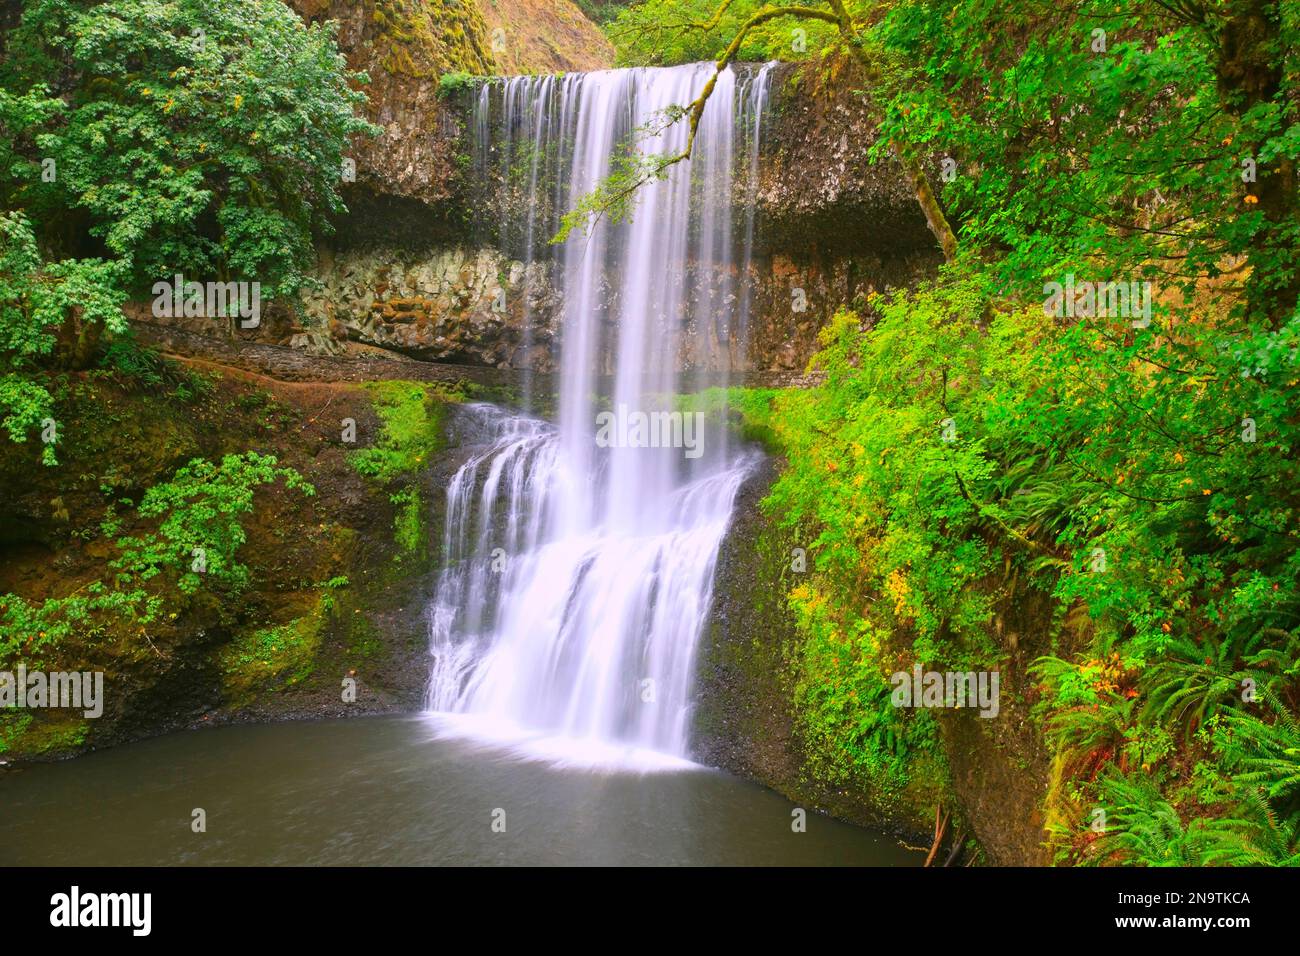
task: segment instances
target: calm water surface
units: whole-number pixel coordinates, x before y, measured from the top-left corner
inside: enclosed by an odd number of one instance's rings
[[[439,735],[437,724],[423,717],[378,718],[240,726],[179,733],[22,771],[0,773],[0,865],[363,865],[501,864],[694,865],[919,865],[922,855],[900,847],[887,837],[809,813],[806,833],[791,832],[791,802],[750,782],[705,768],[644,772],[563,768]],[[192,810],[206,810],[207,832],[191,832]],[[495,810],[505,810],[505,833],[492,831]]]

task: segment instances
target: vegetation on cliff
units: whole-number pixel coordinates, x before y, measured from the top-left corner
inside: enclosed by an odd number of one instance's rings
[[[382,431],[375,445],[353,453],[352,462],[357,471],[387,488],[390,501],[397,509],[393,537],[398,547],[397,559],[427,556],[426,503],[421,492],[419,479],[432,461],[432,457],[442,446],[442,395],[459,401],[460,395],[436,389],[427,383],[388,381],[365,385],[382,423]]]
[[[1114,10],[1036,2],[972,3],[849,4],[859,45],[877,67],[878,159],[899,141],[943,161],[942,198],[957,235],[956,260],[921,289],[874,299],[862,315],[844,312],[823,333],[821,388],[779,395],[750,413],[789,460],[768,504],[808,546],[812,573],[789,593],[804,635],[808,695],[799,703],[812,745],[841,763],[889,764],[933,744],[923,714],[892,707],[887,679],[896,670],[1006,670],[1023,641],[1039,652],[1025,696],[1035,703],[1054,756],[1046,818],[1057,859],[1075,863],[1295,865],[1300,859],[1300,674],[1300,558],[1296,488],[1300,258],[1298,22],[1294,5],[1267,2],[1141,3]],[[625,13],[699,23],[701,6],[739,17],[760,5],[662,2]],[[1014,608],[1048,600],[1034,635],[1002,627]],[[681,49],[711,41],[687,24]]]
[[[0,70],[0,208],[0,410],[9,439],[23,439],[49,417],[49,393],[34,370],[44,367],[83,368],[92,362],[103,337],[126,331],[120,305],[129,297],[146,298],[158,282],[252,283],[268,300],[293,297],[305,283],[314,237],[329,229],[328,217],[343,210],[339,194],[343,152],[349,136],[372,128],[353,113],[365,96],[351,87],[365,78],[346,71],[329,27],[306,26],[278,0],[80,3],[51,1],[25,4],[21,20],[5,38],[5,57]],[[234,317],[227,311],[211,317],[214,323]],[[53,442],[46,441],[47,462],[53,460]]]
[[[670,65],[719,59],[735,37],[741,36],[737,59],[746,62],[760,62],[770,60],[797,60],[817,56],[832,43],[836,34],[834,25],[818,20],[803,21],[793,16],[769,19],[741,32],[744,25],[763,9],[782,7],[812,7],[816,4],[771,4],[758,0],[737,0],[725,5],[716,0],[637,0],[620,11],[606,26],[606,31],[617,44],[619,65]]]
[[[261,282],[268,296],[296,293],[310,260],[312,235],[328,229],[328,216],[342,210],[338,191],[347,137],[370,128],[353,113],[365,94],[352,87],[365,78],[346,71],[328,26],[306,26],[283,3],[260,0],[110,2],[101,3],[33,2],[8,37],[0,84],[7,173],[0,196],[6,210],[23,210],[41,236],[67,254],[95,254],[119,266],[123,290],[141,295],[153,282],[172,273]]]
[[[309,677],[323,654],[339,666],[374,660],[373,634],[341,612],[350,575],[365,576],[374,557],[352,541],[373,520],[389,542],[395,505],[385,499],[347,520],[336,506],[307,507],[318,480],[335,492],[365,483],[344,460],[339,423],[319,413],[332,404],[362,430],[350,440],[363,449],[381,434],[364,391],[320,396],[313,416],[241,382],[192,371],[135,344],[122,309],[126,300],[152,301],[156,283],[251,284],[267,303],[294,303],[332,216],[344,212],[339,193],[348,138],[375,132],[355,111],[365,100],[364,75],[348,71],[334,41],[334,25],[306,25],[280,0],[139,2],[36,0],[5,35],[0,90],[0,470],[10,490],[0,511],[0,664],[105,670],[116,688],[102,725],[49,713],[0,716],[0,749],[21,756],[60,752],[175,722],[180,714],[150,714],[166,688],[185,685],[180,711],[236,709]],[[233,311],[204,312],[217,335],[229,334]],[[336,672],[316,682],[315,691],[338,700]],[[440,420],[430,401],[426,431],[435,439]],[[277,501],[284,520],[269,522],[267,505]],[[387,572],[361,587],[394,584]]]
[[[379,43],[383,49],[379,61],[380,67],[391,73],[415,77],[435,77],[445,73],[466,72],[481,74],[492,71],[493,58],[487,25],[476,3],[438,0],[375,0],[372,19],[377,28]]]

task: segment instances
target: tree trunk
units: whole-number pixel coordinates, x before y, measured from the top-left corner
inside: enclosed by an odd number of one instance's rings
[[[1270,101],[1282,109],[1281,95],[1283,81],[1280,4],[1275,0],[1226,0],[1222,9],[1225,17],[1220,34],[1216,79],[1223,107],[1231,116],[1242,117],[1252,109]],[[1251,254],[1252,272],[1247,294],[1252,313],[1267,317],[1276,330],[1293,314],[1300,299],[1300,252],[1286,235],[1297,217],[1297,188],[1295,163],[1281,156],[1268,165],[1256,163],[1256,182],[1247,184],[1248,193],[1268,222],[1263,241]],[[1243,144],[1243,150],[1251,148],[1257,161],[1260,143]]]

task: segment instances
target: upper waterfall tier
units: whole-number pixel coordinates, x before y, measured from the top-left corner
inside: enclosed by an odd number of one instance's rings
[[[504,184],[495,208],[476,209],[479,234],[525,265],[524,352],[532,346],[535,290],[527,287],[528,264],[541,260],[562,267],[560,283],[568,300],[561,329],[541,328],[544,337],[558,331],[571,337],[560,345],[564,375],[617,375],[624,386],[667,388],[674,369],[686,365],[720,371],[741,364],[750,306],[738,278],[747,268],[754,241],[753,194],[771,67],[723,71],[702,116],[692,158],[639,188],[628,221],[595,215],[560,248],[551,244],[566,213],[641,157],[676,156],[685,149],[690,125],[681,115],[715,74],[711,63],[672,68],[617,70],[559,76],[519,77],[484,84],[478,93],[472,125],[476,176],[485,181],[495,176]],[[567,314],[570,310],[592,315],[593,323],[574,323]],[[736,216],[735,192],[751,196]]]

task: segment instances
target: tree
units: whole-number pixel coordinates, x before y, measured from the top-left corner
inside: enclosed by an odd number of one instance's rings
[[[962,220],[963,241],[986,254],[1005,257],[1004,277],[1030,287],[1049,275],[1101,265],[1111,274],[1140,274],[1192,301],[1210,280],[1225,300],[1240,293],[1238,315],[1264,318],[1274,332],[1295,312],[1300,261],[1300,209],[1297,205],[1295,166],[1300,147],[1295,78],[1300,22],[1295,5],[1264,0],[1142,2],[1109,9],[1081,2],[1057,3],[1029,0],[993,5],[972,0],[955,3],[923,2],[893,5],[872,31],[888,58],[892,96],[886,108],[884,133],[935,146],[954,158],[959,171],[944,197]]]
[[[21,442],[51,414],[52,398],[43,385],[24,374],[49,361],[66,368],[83,368],[96,349],[104,331],[122,333],[128,327],[121,309],[124,298],[121,262],[95,259],[70,259],[49,263],[42,261],[30,223],[23,214],[0,214],[0,416],[0,422],[11,441]],[[46,443],[42,457],[47,464],[55,463],[53,443]]]
[[[34,0],[7,39],[9,55],[0,82],[10,102],[24,105],[0,114],[0,159],[10,153],[10,174],[0,194],[7,208],[25,208],[52,240],[75,246],[85,231],[124,266],[124,285],[134,295],[180,271],[198,279],[259,281],[267,296],[295,294],[312,255],[311,235],[329,229],[329,216],[343,211],[339,193],[344,148],[351,134],[376,131],[354,113],[365,94],[352,87],[366,76],[348,72],[335,44],[334,25],[306,25],[280,0],[109,0],[103,3]],[[44,82],[58,85],[58,101],[42,99]],[[37,120],[35,132],[16,123]]]

